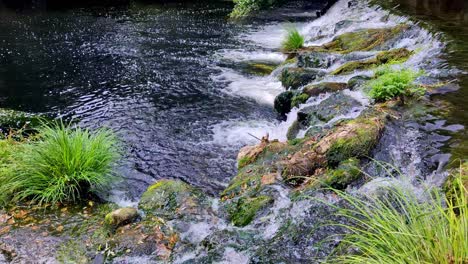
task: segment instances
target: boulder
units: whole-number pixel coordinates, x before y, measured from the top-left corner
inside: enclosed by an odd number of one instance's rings
[[[306,94],[311,97],[316,96],[320,94],[329,92],[330,93],[337,92],[343,90],[347,88],[347,84],[345,83],[331,82],[322,82],[320,83],[314,84],[306,86],[303,90],[302,93]]]

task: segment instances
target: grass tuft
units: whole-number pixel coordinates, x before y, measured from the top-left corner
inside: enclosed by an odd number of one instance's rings
[[[336,224],[346,228],[350,233],[343,238],[342,245],[348,249],[346,254],[333,257],[329,263],[373,263],[377,264],[384,263],[426,263],[457,264],[468,263],[468,207],[465,188],[459,181],[458,188],[454,188],[452,199],[448,199],[437,193],[433,193],[429,199],[424,202],[419,201],[413,193],[396,188],[388,189],[388,194],[377,198],[368,197],[364,198],[355,197],[340,191],[335,192],[348,203],[351,209],[341,209],[339,214],[354,224]],[[461,181],[461,176],[456,180]]]
[[[0,201],[4,203],[29,200],[40,204],[47,203],[60,203],[77,202],[90,194],[96,188],[106,187],[112,180],[112,168],[119,156],[118,142],[115,136],[110,130],[100,129],[94,132],[79,128],[75,129],[59,121],[56,125],[43,125],[39,130],[38,139],[22,143],[20,147],[3,142],[0,148],[5,149],[14,147],[17,151],[13,153],[9,151],[8,162],[2,161],[0,175]]]
[[[295,51],[303,47],[305,40],[304,36],[300,34],[300,32],[295,28],[291,28],[289,29],[288,30],[287,35],[285,39],[282,43],[282,49],[287,52],[290,52]]]

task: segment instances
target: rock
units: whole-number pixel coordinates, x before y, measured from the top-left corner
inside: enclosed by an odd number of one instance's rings
[[[310,69],[302,68],[287,68],[282,71],[280,76],[280,80],[285,88],[294,90],[300,88],[300,87],[309,83],[319,78],[320,77],[324,76],[324,72],[319,70]]]
[[[285,143],[281,143],[277,140],[269,141],[268,136],[268,135],[264,137],[263,137],[260,143],[260,144],[252,146],[246,146],[241,149],[238,154],[237,161],[238,159],[238,168],[240,169],[256,161],[258,157],[266,151],[273,151],[277,149],[281,149]]]
[[[263,76],[271,74],[273,71],[278,65],[279,64],[270,63],[254,62],[250,62],[252,63],[248,63],[245,68],[245,71],[250,74]]]
[[[138,207],[145,212],[146,215],[151,215],[163,218],[169,220],[185,217],[193,217],[205,213],[204,210],[207,205],[206,196],[199,190],[179,180],[160,180],[147,189],[147,191],[142,196],[140,201]]]
[[[293,97],[291,101],[291,108],[296,107],[297,107],[301,104],[302,104],[306,103],[310,96],[308,94],[302,93],[301,94],[295,95]]]
[[[40,116],[31,114],[24,112],[12,110],[4,109],[0,108],[0,138],[5,135],[9,133],[11,129],[16,130],[20,129],[24,129],[23,133],[27,133],[31,132],[40,125],[42,121]]]
[[[262,196],[258,196],[251,198],[247,198],[243,197],[239,199],[235,202],[229,204],[228,209],[227,209],[230,216],[230,219],[235,226],[240,226],[240,227],[248,225],[254,218],[259,210],[272,202],[274,198],[264,195],[260,195]]]
[[[274,108],[280,115],[284,115],[290,112],[290,111],[292,107],[292,99],[294,95],[295,94],[291,91],[286,91],[281,93],[277,96],[276,97],[274,101]]]
[[[306,47],[300,50],[300,52],[308,51],[329,52],[336,52],[345,54],[357,51],[369,51],[378,49],[384,45],[386,41],[388,41],[396,37],[410,27],[407,25],[401,24],[392,28],[387,28],[365,29],[353,32],[346,33],[336,37],[332,41],[321,46]]]
[[[341,29],[346,28],[352,24],[354,22],[351,20],[342,20],[335,24],[335,27],[334,32],[336,33],[341,30]]]
[[[322,52],[310,51],[312,52],[300,52],[297,57],[298,59],[297,66],[301,68],[326,68],[330,67],[333,62],[337,59],[335,55]]]
[[[358,89],[356,88],[362,87],[365,83],[371,79],[372,78],[367,76],[361,75],[360,75],[352,77],[348,82],[348,86],[347,84],[348,89],[353,90]]]
[[[400,49],[395,49],[388,51],[384,51],[377,54],[375,58],[357,61],[351,61],[344,64],[332,72],[332,75],[348,74],[358,70],[370,69],[391,62],[402,62],[407,60],[414,52],[408,50],[404,48],[398,48]]]
[[[115,229],[116,228],[132,222],[138,217],[138,213],[137,209],[128,207],[126,208],[121,208],[114,211],[110,213],[105,216],[105,224],[110,227]]]
[[[328,82],[321,82],[321,83],[305,86],[302,92],[302,93],[306,94],[311,97],[316,96],[320,94],[329,92],[330,93],[337,92],[343,90],[347,88],[347,84],[346,83]]]
[[[351,158],[341,162],[336,169],[329,169],[306,184],[305,188],[309,189],[314,188],[332,188],[342,190],[346,189],[349,184],[359,179],[362,174],[361,170],[359,166],[359,160],[355,158]]]

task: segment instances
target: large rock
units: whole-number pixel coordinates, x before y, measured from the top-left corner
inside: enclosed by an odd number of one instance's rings
[[[337,92],[343,90],[347,88],[347,84],[345,83],[331,82],[321,82],[321,83],[305,86],[302,92],[302,93],[306,94],[310,96],[316,96],[320,94],[328,92],[330,93]]]
[[[303,108],[298,113],[298,121],[302,124],[308,126],[313,125],[317,121],[326,123],[335,117],[349,113],[354,108],[361,106],[360,102],[342,93],[335,93],[319,104]]]
[[[311,69],[303,68],[287,68],[282,71],[280,76],[280,80],[285,88],[294,90],[299,88],[325,75],[323,71]]]
[[[148,215],[151,215],[163,218],[169,220],[185,217],[193,217],[205,213],[204,210],[207,205],[207,197],[199,190],[179,180],[160,180],[147,189],[147,191],[142,196],[138,206],[142,210]]]

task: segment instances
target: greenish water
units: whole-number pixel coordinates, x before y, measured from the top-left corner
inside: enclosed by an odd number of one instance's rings
[[[461,124],[466,128],[468,125],[468,63],[468,3],[464,0],[444,0],[440,1],[428,0],[393,0],[389,1],[377,1],[386,8],[393,8],[396,12],[404,15],[408,15],[413,19],[420,22],[423,26],[434,32],[442,32],[444,39],[447,43],[445,57],[449,66],[454,67],[462,71],[458,77],[457,84],[461,87],[458,91],[441,95],[435,96],[434,99],[439,99],[447,102],[450,112],[447,118],[447,122],[451,124]],[[447,146],[452,154],[452,160],[465,159],[468,155],[468,134],[465,128],[454,135]]]

